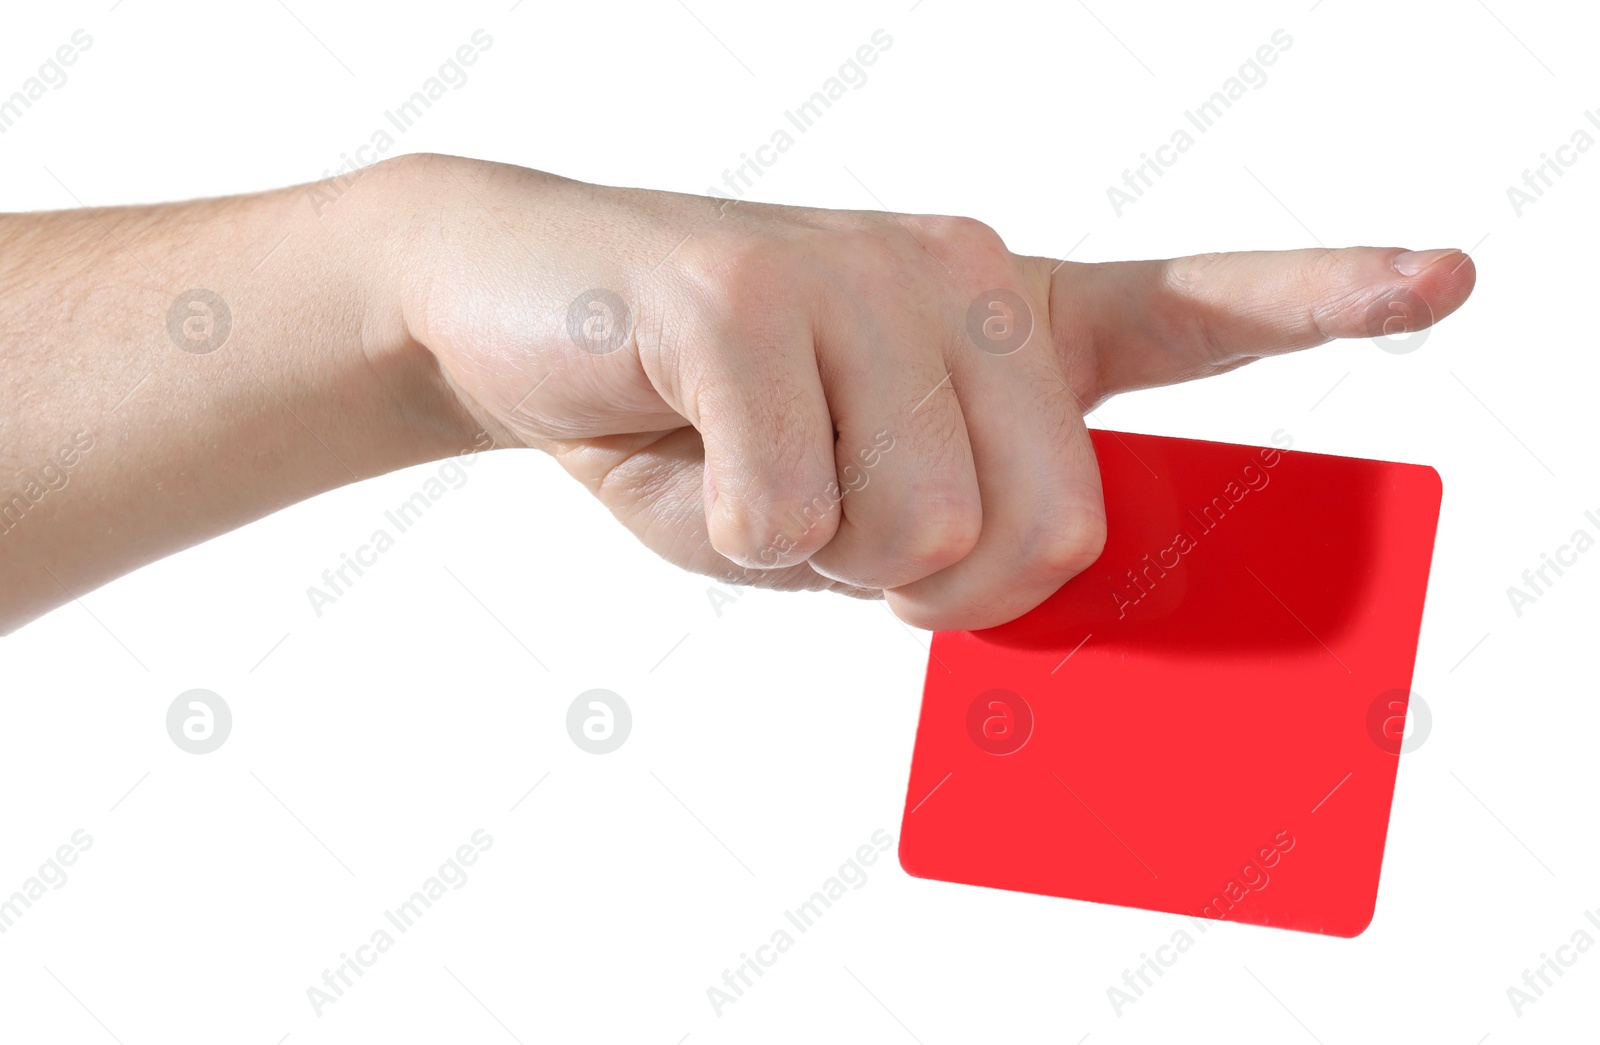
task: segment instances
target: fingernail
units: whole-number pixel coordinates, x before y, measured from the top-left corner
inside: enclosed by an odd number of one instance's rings
[[[1406,276],[1415,276],[1442,259],[1463,253],[1457,248],[1449,248],[1418,251],[1407,251],[1396,256],[1392,262],[1392,267],[1400,274]]]

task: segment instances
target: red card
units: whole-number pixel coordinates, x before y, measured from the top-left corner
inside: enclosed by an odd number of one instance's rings
[[[1428,467],[1335,457],[1268,448],[1094,431],[1109,524],[1101,558],[1030,614],[999,628],[934,635],[898,851],[905,871],[920,877],[1345,936],[1362,933],[1373,914],[1441,494],[1438,474]]]

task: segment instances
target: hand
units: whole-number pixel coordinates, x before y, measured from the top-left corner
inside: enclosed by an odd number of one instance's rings
[[[515,167],[443,157],[403,160],[415,203],[403,309],[409,331],[433,353],[468,410],[501,443],[547,449],[647,545],[676,564],[738,584],[883,595],[899,617],[925,629],[970,629],[1002,624],[1036,606],[1100,554],[1105,526],[1099,477],[1083,415],[1111,394],[1225,372],[1260,357],[1381,332],[1404,312],[1429,323],[1456,310],[1474,287],[1473,263],[1461,252],[1363,248],[1206,255],[1163,261],[1081,264],[1010,254],[995,231],[974,219],[780,207],[583,184]]]

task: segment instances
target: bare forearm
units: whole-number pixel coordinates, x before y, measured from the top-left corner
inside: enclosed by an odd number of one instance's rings
[[[400,285],[407,276],[396,222],[407,220],[403,187],[387,167],[321,215],[306,203],[303,188],[193,203],[0,216],[0,395],[0,631],[5,631],[126,571],[324,490],[462,449],[469,426],[425,349],[410,339],[402,314]]]

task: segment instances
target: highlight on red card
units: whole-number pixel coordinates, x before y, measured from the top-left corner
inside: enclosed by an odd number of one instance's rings
[[[1439,478],[1431,468],[1296,452],[1282,431],[1269,447],[1252,447],[1094,430],[1104,488],[1108,535],[1102,556],[1036,610],[1000,628],[934,635],[898,847],[904,870],[918,877],[1343,936],[1360,934],[1373,916],[1441,495]]]

